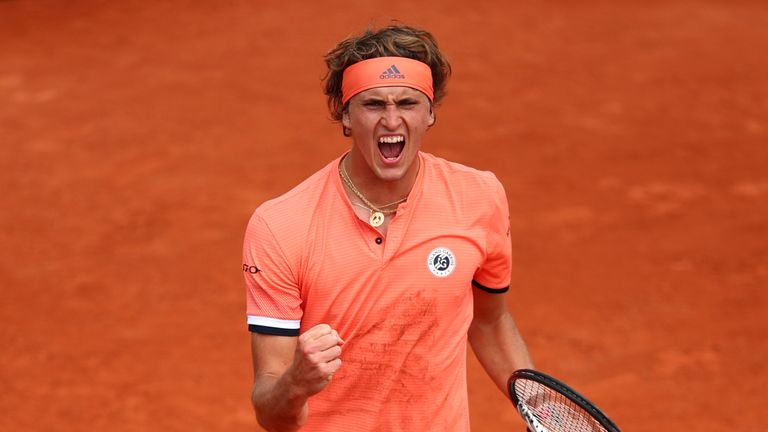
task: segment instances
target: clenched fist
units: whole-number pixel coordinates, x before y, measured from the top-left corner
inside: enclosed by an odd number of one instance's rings
[[[344,341],[335,330],[326,324],[318,324],[299,336],[293,363],[290,372],[294,383],[307,397],[316,394],[323,390],[330,382],[334,373],[340,369],[342,363],[340,358]]]

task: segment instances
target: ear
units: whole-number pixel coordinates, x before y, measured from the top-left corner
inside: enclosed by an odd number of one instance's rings
[[[433,108],[430,104],[428,123],[428,127],[430,127],[434,125],[436,120],[435,115],[433,109]]]
[[[345,109],[342,113],[342,125],[346,128],[351,129],[351,121],[348,110],[349,109]]]

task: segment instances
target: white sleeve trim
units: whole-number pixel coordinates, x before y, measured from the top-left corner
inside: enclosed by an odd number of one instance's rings
[[[266,327],[286,329],[299,329],[301,321],[299,320],[285,320],[267,317],[248,315],[247,323],[250,325],[256,325]]]

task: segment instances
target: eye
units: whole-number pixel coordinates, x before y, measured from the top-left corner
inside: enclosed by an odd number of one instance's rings
[[[405,99],[397,102],[398,107],[403,108],[412,108],[420,104],[419,103],[418,101],[413,99]]]
[[[367,100],[362,103],[363,106],[369,108],[380,108],[386,105],[385,104],[384,102],[379,100]]]

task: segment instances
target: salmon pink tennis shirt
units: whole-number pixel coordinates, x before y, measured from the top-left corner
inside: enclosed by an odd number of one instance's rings
[[[309,417],[303,431],[469,431],[466,373],[466,335],[473,316],[473,290],[480,289],[492,295],[505,292],[509,287],[511,268],[508,204],[503,187],[492,173],[479,171],[420,152],[420,171],[407,201],[399,205],[385,237],[356,215],[338,174],[340,157],[287,193],[260,206],[249,221],[244,242],[243,265],[247,289],[247,312],[250,331],[293,337],[322,322],[331,325],[346,342],[342,349],[342,365],[327,388],[309,399]]]

